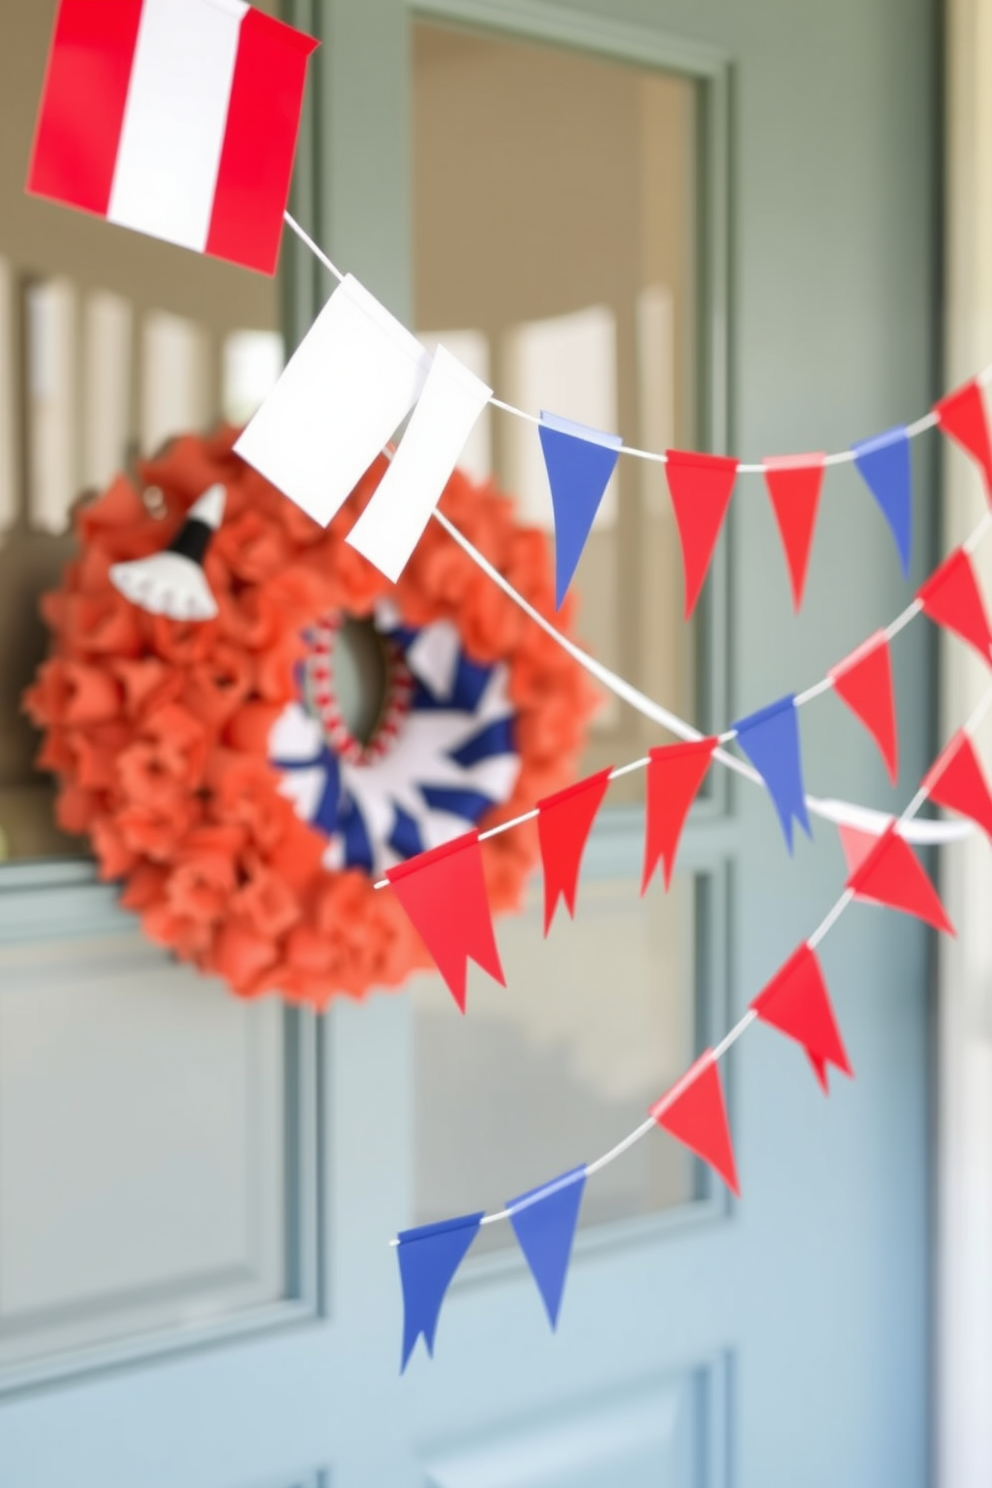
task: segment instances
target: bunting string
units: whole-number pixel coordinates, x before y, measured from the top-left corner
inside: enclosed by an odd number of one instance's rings
[[[829,1063],[852,1076],[815,951],[855,900],[901,909],[953,933],[930,881],[908,847],[894,853],[895,832],[908,825],[945,776],[952,774],[964,740],[969,742],[992,705],[991,685],[959,734],[948,744],[888,833],[850,873],[845,889],[826,915],[714,1048],[705,1052],[651,1108],[647,1118],[602,1155],[495,1210],[402,1232],[388,1243],[398,1250],[404,1295],[405,1320],[402,1365],[404,1369],[422,1332],[431,1354],[440,1309],[451,1281],[480,1227],[510,1221],[543,1298],[552,1327],[556,1326],[585,1181],[616,1161],[659,1125],[718,1171],[735,1195],[740,1192],[718,1066],[754,1023],[761,1020],[802,1045],[826,1094]]]
[[[687,742],[698,742],[704,737],[698,729],[646,695],[562,634],[549,619],[528,602],[499,571],[434,504],[427,512],[501,591],[549,637],[609,691],[666,731]],[[860,706],[848,696],[836,670],[799,694],[772,706],[779,709],[777,739],[771,739],[768,731],[769,719],[760,714],[741,720],[717,738],[713,757],[724,767],[757,785],[772,789],[768,777],[752,758],[751,764],[722,747],[736,738],[747,754],[746,736],[765,750],[770,742],[777,764],[790,746],[785,732],[795,728],[795,710],[827,691],[836,688],[866,723],[864,708],[872,705],[863,697]],[[774,800],[791,851],[793,819],[809,833],[808,812],[839,825],[861,830],[882,832],[891,820],[889,816],[849,802],[818,798],[805,793],[799,775],[787,788],[787,798]],[[953,419],[939,413],[939,406],[901,431],[898,442],[886,435],[850,450],[831,455],[795,458],[815,459],[819,466],[856,461],[884,508],[887,488],[873,476],[866,463],[869,458],[891,460],[893,446],[898,452],[905,450],[905,440],[916,436],[944,421],[959,438],[960,430],[952,429]],[[770,463],[787,470],[793,463],[790,458],[749,466],[713,457],[678,454],[679,461],[690,466],[699,462],[705,467],[715,463],[730,467],[731,484],[735,472],[768,473]],[[345,287],[347,278],[287,210],[284,216],[287,224],[324,267]],[[539,425],[547,457],[547,440],[560,439],[576,444],[564,430],[566,421],[556,420],[551,428],[543,421],[492,398],[491,391],[478,384],[478,388],[494,403]],[[887,643],[927,607],[921,592],[878,636]],[[590,439],[577,441],[588,444],[605,458],[604,473],[611,468],[610,462],[625,446],[593,431],[585,431]],[[986,534],[992,519],[992,513],[987,512],[958,551],[968,557]],[[971,828],[957,823],[938,823],[935,836],[928,831],[927,840],[950,841],[964,835]],[[886,510],[898,539],[905,568],[908,555],[904,516],[895,518]],[[867,725],[878,739],[891,774],[895,775],[894,736],[885,744],[870,721]],[[975,448],[988,449],[988,439],[983,410],[980,410],[981,424],[980,437],[970,431],[968,446],[974,454]],[[537,811],[532,811],[492,828],[485,836],[495,835],[537,817]],[[718,521],[729,497],[730,487],[724,478],[721,491],[717,493]],[[647,767],[647,758],[620,767],[624,773]],[[666,456],[628,449],[627,452],[668,463]],[[705,563],[693,582],[693,602],[705,572]],[[991,363],[975,381],[984,383],[992,379]],[[384,453],[392,461],[396,453],[395,447],[384,443]],[[944,403],[954,403],[961,395],[953,395]],[[384,887],[388,879],[376,882],[376,888]],[[373,312],[387,313],[373,303]],[[755,725],[762,725],[761,732],[756,736]],[[245,454],[251,463],[252,455],[249,449]],[[370,549],[365,555],[376,561]],[[797,592],[801,589],[802,577],[800,573]],[[365,546],[359,542],[360,551],[366,551]],[[399,569],[391,575],[398,578]],[[419,344],[410,340],[420,351]]]
[[[330,259],[314,240],[287,210],[283,219],[293,232],[323,266],[340,284],[347,277]],[[544,422],[540,417],[491,394],[488,401],[492,407],[540,428]],[[668,464],[671,452],[660,452],[647,450],[621,443],[618,447],[618,453],[635,458],[664,465]],[[938,426],[940,417],[932,410],[905,427],[904,434],[911,440]],[[856,462],[860,453],[856,447],[816,457],[825,467],[833,467]],[[740,462],[736,464],[736,473],[765,476],[767,472],[767,462]],[[976,375],[975,381],[983,387],[992,382],[992,362]]]
[[[623,690],[617,693],[675,736],[687,742],[699,742],[705,737],[698,729],[640,693],[588,655],[527,602],[441,512],[434,514],[449,534],[542,629],[602,681],[605,676],[614,678]],[[892,815],[851,803],[805,794],[805,804],[812,813],[837,825],[845,825],[880,836],[893,821]],[[962,839],[973,831],[971,822],[913,822],[916,812],[897,825],[908,842],[939,844]],[[765,780],[757,770],[722,747],[738,738],[736,726],[720,734],[712,758],[754,784],[765,787]],[[922,601],[916,597],[877,635],[889,642],[925,609]],[[826,676],[793,697],[796,710],[836,687],[835,668]],[[536,807],[481,832],[478,840],[482,842],[540,817],[540,808]],[[986,511],[960,548],[969,556],[974,553],[992,526],[992,512]],[[644,756],[608,771],[609,782],[650,767],[650,756]],[[388,887],[391,880],[383,878],[374,883],[376,890]]]
[[[627,447],[620,436],[542,410],[540,418],[507,404],[442,346],[432,358],[420,342],[350,275],[343,276],[291,216],[288,220],[304,242],[340,281],[272,391],[237,442],[236,450],[323,526],[339,511],[356,481],[409,413],[398,459],[345,540],[395,583],[404,569],[440,499],[466,439],[487,403],[524,419],[536,427],[547,476],[553,515],[556,609],[563,604],[621,452],[663,464],[681,549],[686,619],[692,614],[703,588],[739,474],[762,473],[783,548],[795,610],[801,608],[825,471],[832,466],[853,463],[892,533],[904,577],[909,578],[912,535],[911,440],[936,426],[977,463],[992,505],[992,443],[982,390],[992,377],[992,366],[939,400],[929,412],[908,426],[896,426],[845,451],[769,457],[755,465],[722,455],[668,449],[664,454]],[[333,406],[333,428],[325,427],[319,413]]]

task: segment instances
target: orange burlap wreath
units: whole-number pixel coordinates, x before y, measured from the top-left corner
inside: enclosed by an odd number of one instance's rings
[[[328,530],[324,531],[232,452],[233,430],[205,438],[183,437],[139,473],[164,496],[164,515],[155,516],[123,476],[77,514],[80,556],[66,567],[62,588],[41,601],[54,644],[23,704],[45,736],[37,764],[59,776],[58,821],[67,832],[89,834],[103,880],[123,880],[122,904],[139,914],[147,936],[246,996],[279,990],[287,999],[321,1008],[337,993],[360,997],[373,987],[395,987],[431,960],[390,889],[375,891],[366,873],[323,868],[326,839],[296,816],[266,755],[270,729],[287,702],[297,697],[296,666],[304,652],[303,630],[328,610],[364,618],[386,594],[413,628],[447,617],[458,629],[465,653],[480,664],[506,663],[521,767],[512,798],[481,820],[483,828],[520,813],[573,779],[593,698],[582,670],[511,603],[436,524],[431,523],[398,585],[393,586],[343,541],[386,467],[374,465]],[[205,572],[220,609],[215,621],[184,624],[131,606],[109,583],[110,564],[148,555],[166,546],[193,500],[218,480],[228,490],[225,518],[206,555]],[[508,500],[456,473],[441,500],[445,513],[532,604],[550,616],[555,596],[546,537],[515,522]],[[538,852],[532,823],[483,844],[490,901],[496,910],[515,907]]]

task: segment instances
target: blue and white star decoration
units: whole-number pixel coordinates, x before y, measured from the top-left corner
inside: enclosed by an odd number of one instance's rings
[[[301,697],[286,707],[273,728],[269,742],[269,760],[283,773],[279,791],[291,800],[299,816],[317,827],[329,840],[323,863],[327,869],[359,868],[378,878],[385,869],[459,836],[476,824],[489,809],[510,799],[521,767],[514,739],[515,714],[507,692],[507,667],[502,663],[483,667],[464,654],[456,626],[444,619],[417,630],[404,626],[394,606],[386,600],[375,607],[374,626],[383,641],[387,662],[386,695],[375,735],[364,745],[350,733],[340,713],[333,676],[332,653],[334,637],[345,617],[328,615],[308,631],[308,653],[301,674]]]

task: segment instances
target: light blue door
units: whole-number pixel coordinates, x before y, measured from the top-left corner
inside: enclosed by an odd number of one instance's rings
[[[564,1488],[912,1488],[927,1481],[928,942],[914,921],[856,908],[823,946],[824,963],[856,1075],[824,1100],[798,1051],[760,1029],[730,1055],[726,1087],[743,1194],[735,1203],[659,1132],[589,1189],[557,1335],[549,1333],[530,1275],[505,1235],[467,1259],[444,1306],[433,1363],[420,1351],[400,1378],[401,1300],[390,1236],[412,1222],[487,1206],[610,1147],[695,1050],[715,1043],[840,893],[844,867],[835,837],[822,823],[790,860],[764,796],[718,779],[692,815],[672,896],[638,897],[642,822],[636,799],[605,811],[590,847],[578,917],[543,943],[536,909],[499,926],[510,988],[473,982],[464,1023],[435,985],[335,1006],[325,1018],[236,1002],[149,949],[84,865],[10,865],[0,876],[0,1484],[10,1488]],[[619,69],[655,108],[645,75],[679,79],[693,151],[677,227],[691,247],[672,416],[704,446],[741,455],[838,448],[924,411],[934,393],[935,21],[929,0],[861,0],[797,8],[792,0],[591,0],[583,5],[500,0],[296,0],[291,18],[320,37],[294,209],[330,253],[408,320],[432,318],[437,299],[414,253],[431,163],[418,154],[445,76],[431,73],[456,46],[520,45],[540,68],[561,57]],[[908,596],[884,523],[848,468],[828,477],[802,617],[794,620],[773,521],[757,481],[738,491],[711,579],[680,695],[708,728],[809,684],[903,606]],[[809,791],[882,806],[910,795],[931,748],[932,658],[926,633],[910,626],[894,656],[902,749],[901,793],[894,797],[870,745],[834,698],[811,705],[801,723]],[[590,625],[646,676],[653,675],[620,592],[641,558],[621,487],[614,550],[604,533],[584,584]],[[287,324],[298,335],[329,288],[316,267],[288,243]],[[934,483],[924,455],[916,470],[916,566],[929,558]],[[607,711],[589,758],[656,740]],[[615,634],[602,616],[597,576],[613,584]],[[668,592],[640,577],[643,603]],[[589,175],[589,212],[606,177]]]

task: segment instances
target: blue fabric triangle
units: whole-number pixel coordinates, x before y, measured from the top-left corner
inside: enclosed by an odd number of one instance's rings
[[[398,1255],[404,1304],[404,1326],[401,1374],[405,1369],[419,1336],[423,1334],[428,1352],[433,1358],[434,1340],[441,1306],[448,1287],[477,1233],[485,1211],[401,1232],[398,1237]]]
[[[542,412],[539,434],[550,485],[555,525],[556,607],[561,608],[606,488],[617,464],[622,438]]]
[[[586,1168],[581,1166],[509,1202],[510,1218],[519,1243],[542,1297],[552,1328],[556,1328],[573,1241],[586,1178]]]
[[[912,533],[911,462],[908,434],[904,427],[897,427],[853,447],[856,466],[882,511],[890,527],[898,549],[904,577],[909,578]]]
[[[802,774],[798,720],[794,697],[790,694],[733,724],[739,743],[762,777],[777,811],[790,853],[793,847],[792,820],[796,819],[809,837],[811,831],[806,806]]]

